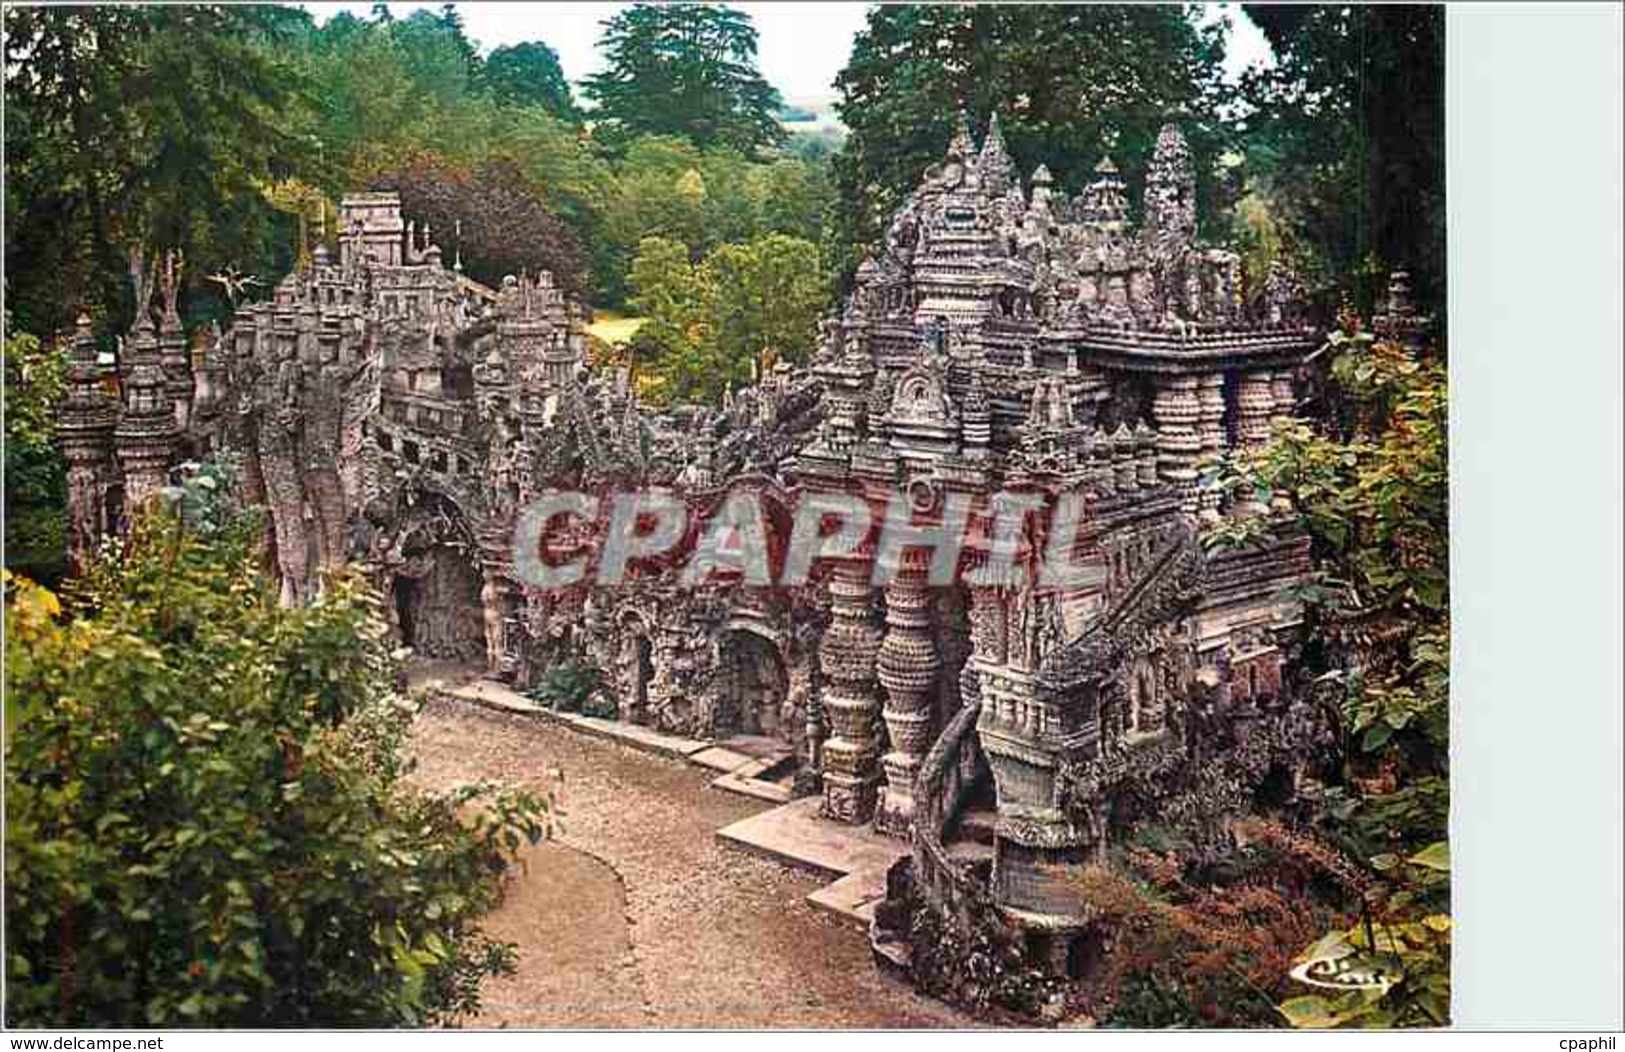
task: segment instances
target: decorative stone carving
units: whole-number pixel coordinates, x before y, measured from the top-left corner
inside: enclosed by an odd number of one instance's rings
[[[885,784],[876,819],[877,828],[897,836],[908,836],[914,812],[913,783],[921,762],[933,738],[935,701],[942,661],[932,628],[923,573],[907,571],[886,590],[886,632],[878,653],[878,676],[887,693],[883,713],[892,748],[884,758]]]

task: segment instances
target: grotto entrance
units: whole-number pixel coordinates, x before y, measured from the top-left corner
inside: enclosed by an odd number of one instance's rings
[[[777,645],[755,632],[737,628],[727,633],[722,642],[722,685],[715,722],[716,734],[738,733],[774,737],[780,736],[780,715],[788,690],[788,674]]]
[[[484,664],[486,646],[481,591],[483,579],[478,562],[478,549],[459,509],[448,500],[435,495],[413,509],[400,538],[392,585],[393,605],[401,641],[424,658]]]

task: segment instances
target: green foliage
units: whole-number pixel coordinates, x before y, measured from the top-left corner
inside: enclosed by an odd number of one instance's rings
[[[822,270],[816,246],[797,238],[774,234],[743,244],[723,244],[709,252],[698,266],[690,263],[686,247],[666,238],[645,238],[629,273],[632,308],[647,319],[633,339],[633,354],[647,363],[658,384],[648,392],[656,399],[716,401],[727,389],[752,383],[764,368],[779,360],[804,361],[814,344],[817,320],[830,298],[829,284]]]
[[[1218,467],[1212,483],[1267,504],[1277,493],[1289,497],[1296,512],[1283,519],[1259,515],[1224,519],[1205,538],[1212,545],[1244,544],[1284,529],[1306,531],[1313,543],[1315,575],[1303,594],[1313,620],[1310,637],[1349,640],[1320,656],[1322,682],[1339,690],[1344,716],[1343,766],[1340,783],[1306,789],[1319,806],[1322,830],[1345,851],[1369,862],[1373,887],[1362,907],[1371,913],[1379,947],[1362,930],[1365,951],[1390,953],[1400,961],[1405,980],[1384,990],[1291,1000],[1281,1007],[1294,1025],[1438,1025],[1447,1014],[1449,893],[1447,852],[1449,632],[1447,379],[1444,367],[1433,355],[1374,339],[1347,313],[1343,328],[1329,339],[1331,422],[1318,428],[1300,420],[1278,424],[1269,443]]]
[[[83,307],[111,332],[128,323],[125,250],[137,238],[186,249],[184,315],[192,325],[227,309],[206,277],[230,265],[268,285],[292,268],[320,227],[314,207],[290,208],[282,187],[335,203],[345,191],[403,184],[412,218],[429,220],[447,257],[460,248],[469,273],[491,282],[519,269],[545,267],[602,306],[621,307],[627,294],[626,272],[644,236],[675,237],[698,259],[717,246],[782,232],[818,244],[834,195],[826,160],[757,152],[778,137],[745,134],[748,106],[728,121],[665,127],[656,136],[609,121],[584,129],[551,50],[539,40],[497,49],[483,60],[454,11],[361,19],[342,12],[320,25],[296,8],[8,8],[6,250],[32,265],[8,271],[8,297],[25,329],[57,332]],[[708,28],[678,48],[714,45],[737,31],[755,37],[740,15],[716,15],[733,28],[715,39]],[[706,53],[674,61],[684,70],[722,65],[738,74],[736,58]],[[653,17],[706,22],[716,13],[673,9]],[[724,105],[698,89],[688,102],[705,109]]]
[[[1387,876],[1374,909],[1379,918],[1328,934],[1300,955],[1300,964],[1319,959],[1349,962],[1383,968],[1387,981],[1367,988],[1328,995],[1304,995],[1285,1000],[1278,1009],[1294,1028],[1441,1026],[1449,1025],[1451,919],[1448,912],[1449,852],[1444,842],[1437,842],[1404,860],[1396,856],[1377,856],[1372,864]]]
[[[528,693],[531,698],[557,711],[608,719],[618,718],[619,711],[613,700],[604,693],[602,675],[597,669],[575,657],[549,666]]]
[[[66,464],[54,436],[56,412],[66,392],[66,361],[59,348],[44,345],[34,335],[13,330],[7,319],[4,349],[5,567],[44,581],[56,581],[66,566]]]
[[[75,587],[64,610],[50,591],[7,576],[6,686],[11,709],[5,771],[7,1023],[14,1026],[415,1026],[451,1021],[477,1008],[480,978],[512,969],[513,949],[483,936],[477,920],[497,899],[507,859],[548,830],[547,802],[485,784],[429,794],[408,785],[402,745],[415,708],[396,694],[387,627],[357,577],[338,575],[309,607],[284,610],[258,566],[257,529],[240,520],[206,537],[181,516],[159,511],[140,521],[127,544],[111,549]]]
[[[545,43],[534,41],[496,48],[484,62],[484,87],[491,97],[502,104],[538,107],[558,118],[574,122],[580,118],[556,52]]]
[[[1249,109],[1242,132],[1250,181],[1296,236],[1310,275],[1329,287],[1333,275],[1353,276],[1358,304],[1368,308],[1389,268],[1409,267],[1423,301],[1443,304],[1445,273],[1444,147],[1444,14],[1441,8],[1422,5],[1247,5],[1246,10],[1267,36],[1278,60],[1271,69],[1251,73],[1242,88]]]
[[[507,156],[490,156],[466,170],[432,153],[423,153],[372,180],[374,186],[399,192],[404,217],[427,225],[443,250],[454,241],[469,276],[497,288],[505,276],[550,269],[559,285],[578,296],[585,292],[582,253],[575,236],[549,208],[539,188],[530,182],[519,164]]]
[[[1009,149],[1024,176],[1043,161],[1067,190],[1080,190],[1104,151],[1111,151],[1120,168],[1138,179],[1162,124],[1173,119],[1182,123],[1195,155],[1201,213],[1211,219],[1216,187],[1215,162],[1226,136],[1216,117],[1225,94],[1219,72],[1224,50],[1219,29],[1198,29],[1182,8],[1172,5],[948,5],[876,5],[836,84],[841,94],[838,110],[851,135],[836,164],[843,206],[838,237],[846,267],[857,261],[852,247],[875,243],[885,217],[918,182],[927,166],[940,160],[961,106],[980,122],[997,110]]]
[[[202,5],[97,7],[5,7],[6,181],[6,258],[29,262],[7,270],[8,301],[20,325],[35,332],[57,332],[82,308],[104,317],[127,319],[124,245],[140,241],[182,248],[191,265],[206,272],[232,260],[271,261],[278,219],[255,189],[307,160],[309,143],[291,134],[280,116],[297,84],[278,54],[300,13],[271,5]]]
[[[625,138],[648,134],[680,136],[701,147],[726,146],[748,153],[761,147],[781,145],[786,136],[777,118],[782,99],[756,70],[757,33],[748,15],[723,5],[693,4],[671,5],[635,4],[608,19],[599,45],[605,56],[607,69],[587,79],[584,93],[598,105],[593,117],[611,134]]]

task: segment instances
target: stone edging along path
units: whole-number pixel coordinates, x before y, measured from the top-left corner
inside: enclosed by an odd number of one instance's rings
[[[819,819],[817,798],[792,799],[789,786],[759,777],[789,756],[786,750],[764,757],[747,754],[718,743],[670,735],[643,726],[549,709],[497,682],[480,678],[453,680],[426,678],[418,685],[423,690],[501,712],[546,720],[587,734],[719,772],[710,786],[780,805],[717,830],[718,842],[831,878],[832,882],[807,896],[808,903],[867,933],[876,904],[885,896],[885,870],[908,850],[907,842],[883,836],[866,827],[851,827]]]
[[[787,758],[788,750],[764,757],[729,749],[727,744],[676,736],[638,725],[549,709],[495,681],[480,679],[459,683],[430,679],[421,683],[425,690],[500,711],[544,719],[634,748],[678,759],[719,772],[719,776],[711,783],[714,787],[775,803],[787,803],[792,798],[788,787],[758,777]]]

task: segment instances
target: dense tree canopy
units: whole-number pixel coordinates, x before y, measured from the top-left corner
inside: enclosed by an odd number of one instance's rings
[[[300,14],[271,6],[187,5],[183,6],[14,7],[5,8],[6,178],[6,255],[15,265],[7,268],[8,301],[18,323],[34,332],[54,333],[67,325],[81,306],[107,318],[128,318],[123,289],[124,245],[144,240],[182,248],[196,269],[208,269],[235,258],[272,258],[278,223],[256,187],[308,161],[312,146],[279,118],[297,83],[273,56]]]
[[[549,269],[558,283],[578,296],[585,294],[582,254],[575,236],[551,211],[518,164],[508,157],[490,156],[467,170],[431,153],[423,153],[372,180],[376,188],[396,190],[401,195],[402,212],[409,220],[428,225],[448,264],[459,254],[468,276],[497,288],[506,276]]]
[[[842,95],[837,108],[851,135],[836,163],[847,227],[839,234],[846,245],[873,243],[884,217],[917,182],[927,165],[939,159],[961,107],[979,124],[997,111],[1007,144],[1024,175],[1044,162],[1064,187],[1080,189],[1103,153],[1110,151],[1125,172],[1138,174],[1164,122],[1179,120],[1192,144],[1199,172],[1198,193],[1205,205],[1213,195],[1214,162],[1225,136],[1216,116],[1223,93],[1219,75],[1224,46],[1219,29],[1198,29],[1181,8],[1168,5],[876,5],[835,85]]]
[[[1249,172],[1264,199],[1293,234],[1299,256],[1322,286],[1355,277],[1359,302],[1368,308],[1390,268],[1409,267],[1424,301],[1442,305],[1445,274],[1444,145],[1444,11],[1438,6],[1398,5],[1248,5],[1247,12],[1266,34],[1276,54],[1276,66],[1248,77],[1244,94],[1253,111],[1246,119],[1244,137]]]
[[[694,4],[635,4],[606,21],[601,45],[608,68],[586,80],[585,93],[598,105],[593,118],[620,135],[658,134],[683,136],[699,146],[726,145],[745,152],[782,143],[786,136],[776,116],[782,100],[756,69],[757,33],[747,15],[722,5]]]
[[[828,298],[828,285],[816,245],[778,233],[749,242],[718,245],[699,264],[691,263],[689,246],[670,238],[646,237],[630,267],[631,306],[648,320],[632,340],[647,393],[657,401],[716,401],[726,390],[751,384],[763,369],[780,360],[803,362],[813,348],[817,321]]]
[[[693,78],[689,116],[652,134],[636,117],[583,128],[552,48],[537,40],[481,53],[452,7],[393,19],[382,4],[369,19],[342,12],[319,25],[306,13],[293,8],[8,9],[8,55],[31,57],[7,70],[7,252],[31,265],[7,269],[8,295],[16,320],[32,332],[55,333],[85,306],[104,332],[127,325],[123,259],[131,240],[181,244],[190,264],[183,313],[193,325],[226,309],[204,278],[230,264],[269,285],[307,256],[296,241],[315,238],[345,191],[380,187],[422,167],[425,154],[464,191],[432,210],[415,200],[415,217],[430,220],[448,253],[454,221],[462,220],[465,265],[492,280],[516,264],[584,274],[577,287],[594,303],[623,306],[628,266],[643,236],[677,237],[697,260],[717,245],[780,232],[818,244],[833,194],[827,161],[758,150],[781,137],[772,94],[753,71],[754,29],[735,11],[627,14],[638,27],[671,17],[696,23],[661,46],[677,73]],[[480,172],[499,173],[504,184],[474,194]],[[534,222],[508,223],[520,201]],[[218,88],[201,94],[188,86],[200,79]],[[459,210],[497,206],[490,217]]]
[[[574,121],[580,118],[556,51],[539,40],[495,48],[484,63],[484,87],[496,101],[506,104],[538,106],[557,117]]]
[[[66,359],[57,347],[11,327],[8,321],[4,344],[4,546],[6,567],[51,583],[66,569],[66,464],[55,439],[56,412],[66,392]]]

